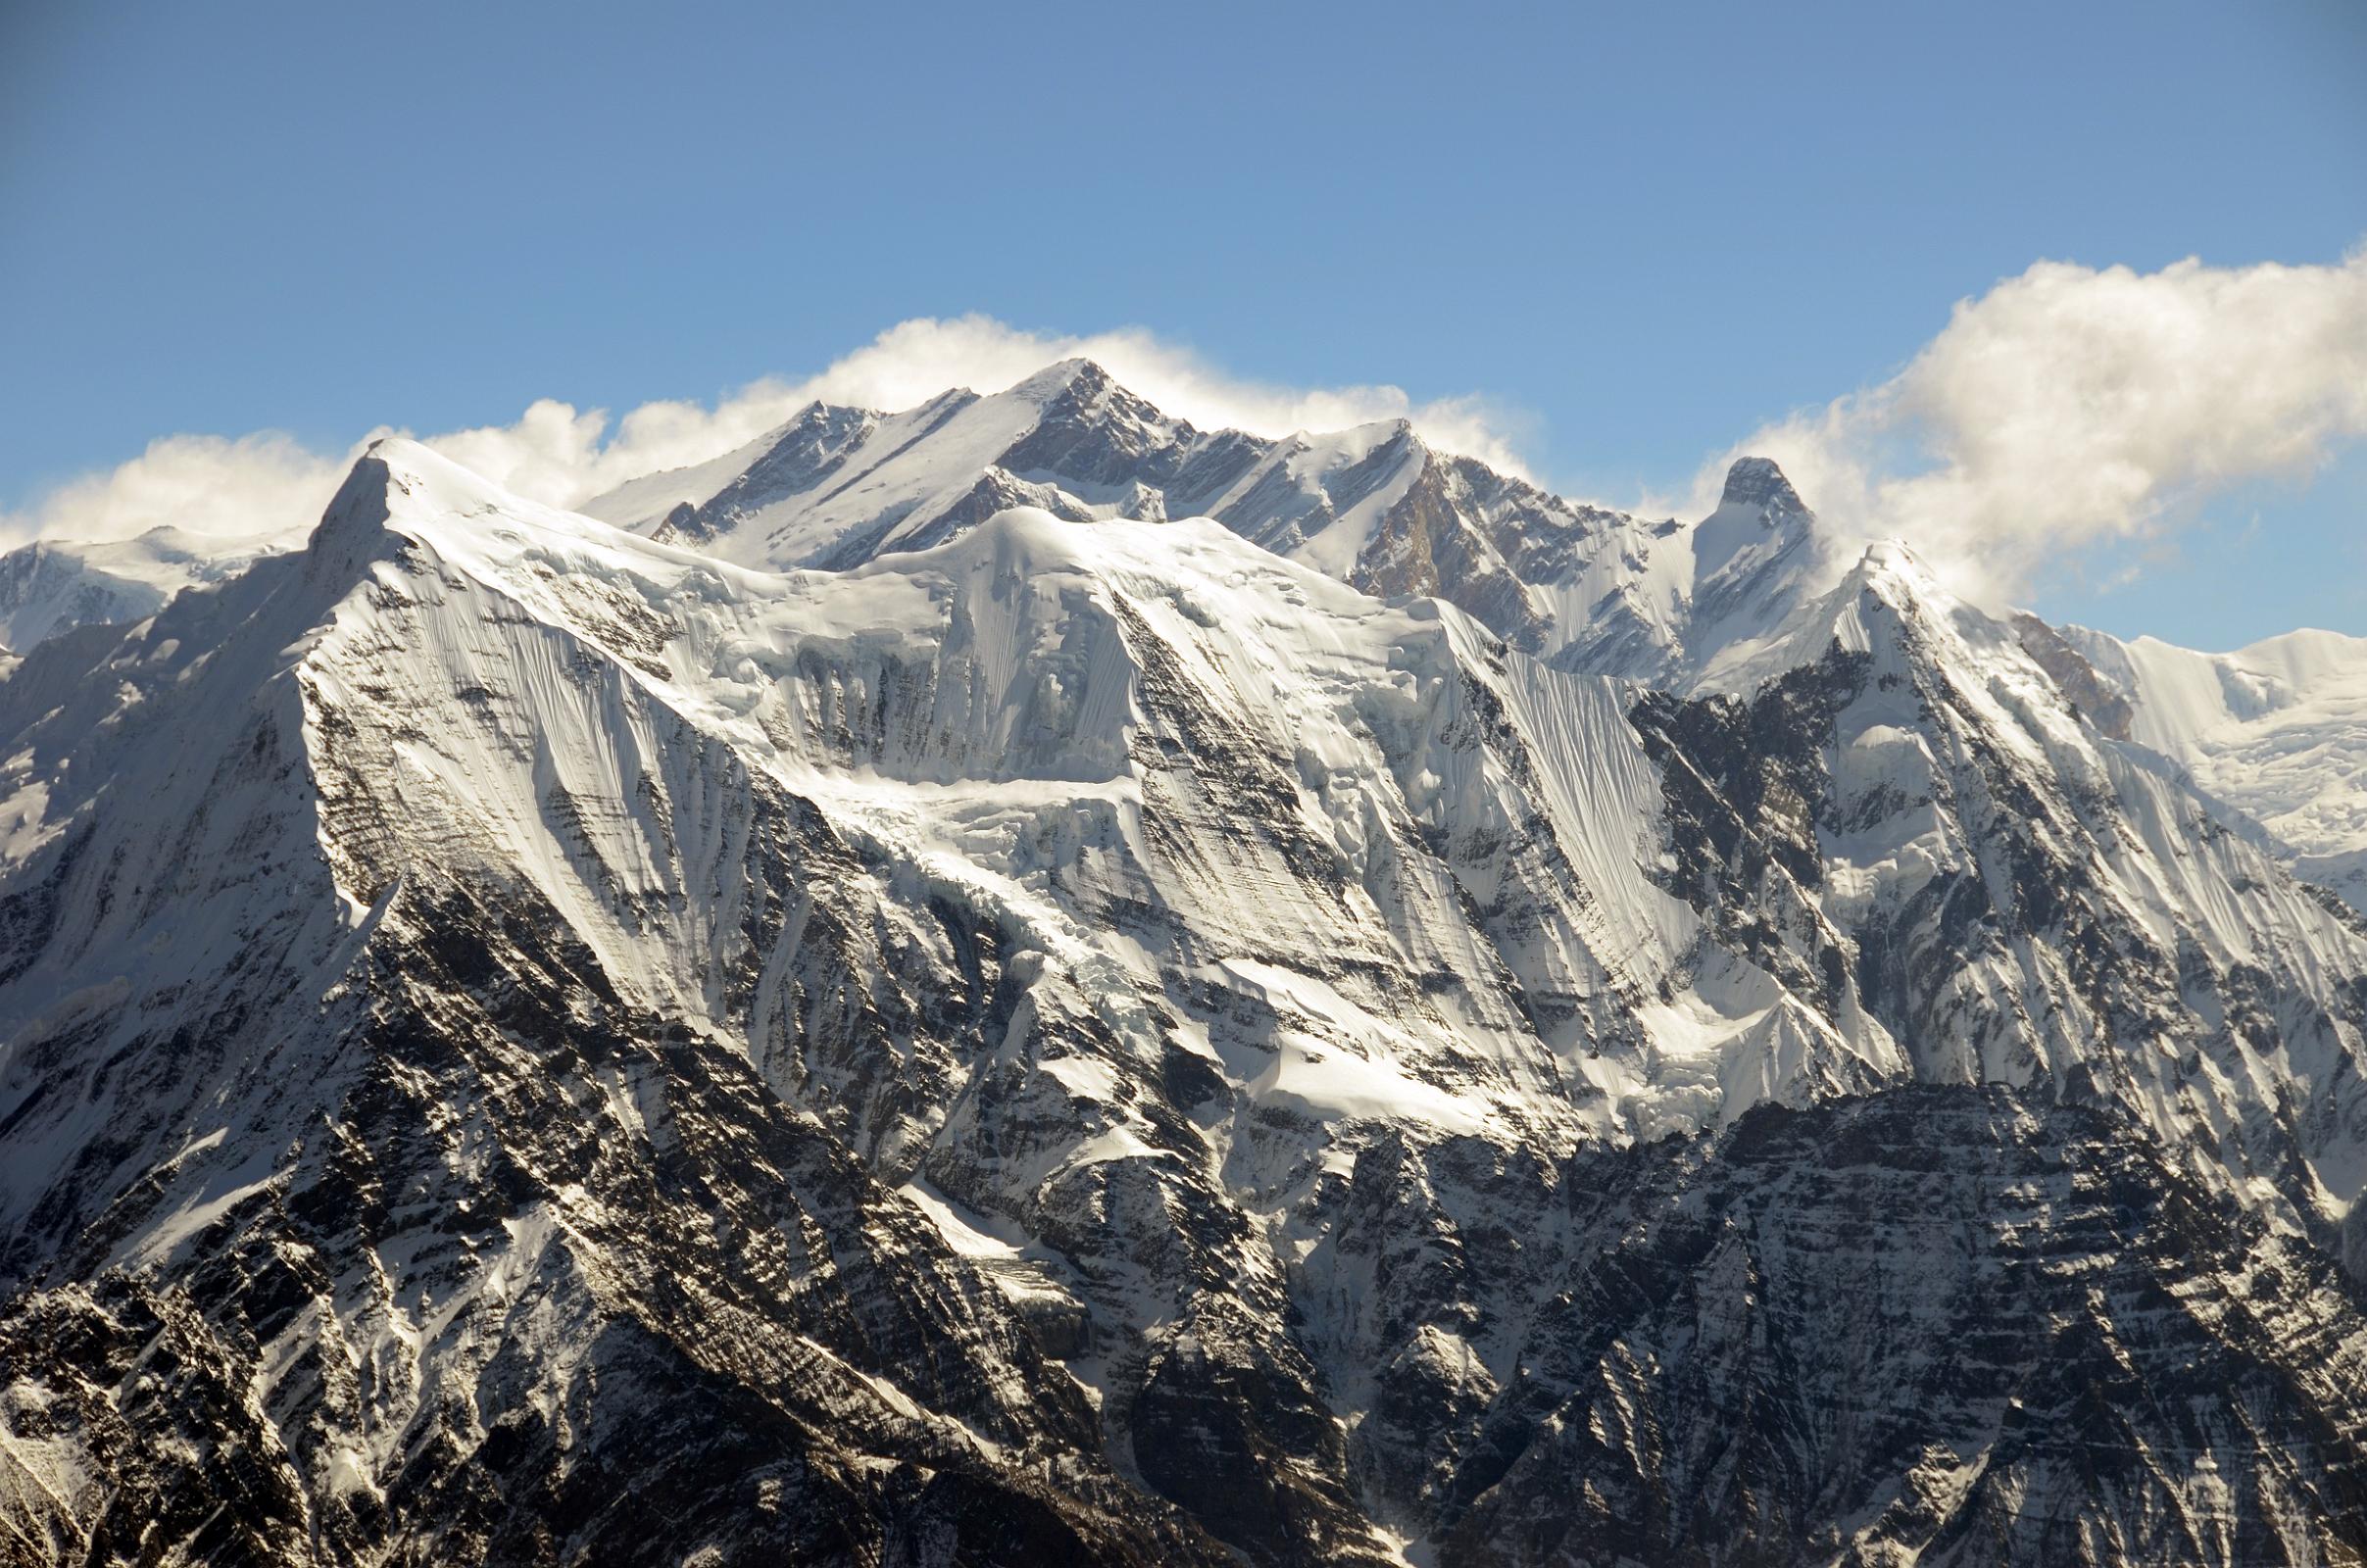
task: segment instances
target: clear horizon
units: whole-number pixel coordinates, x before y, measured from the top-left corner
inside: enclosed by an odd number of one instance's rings
[[[36,4],[0,20],[0,287],[16,302],[0,358],[16,417],[0,435],[0,513],[20,536],[164,436],[286,434],[231,450],[236,483],[261,487],[379,428],[517,427],[549,466],[599,461],[520,419],[541,399],[618,414],[659,399],[713,406],[759,377],[814,377],[901,321],[984,317],[1009,332],[943,351],[950,366],[1135,329],[1214,406],[1389,412],[1491,443],[1561,492],[1684,514],[1724,456],[1773,437],[1810,505],[1964,560],[2048,617],[2218,650],[2303,625],[2367,635],[2367,12],[2294,2],[2232,12],[2205,6],[1817,11],[1818,24],[1717,6],[1615,16],[1372,10],[1362,27],[1221,8],[1155,24],[1080,8],[894,24],[715,5],[662,30],[602,12],[427,6],[398,25],[271,5],[120,16]],[[124,482],[108,516],[187,507],[182,491]]]

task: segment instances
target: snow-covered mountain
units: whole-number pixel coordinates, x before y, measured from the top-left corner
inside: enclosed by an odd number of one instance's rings
[[[2083,628],[2066,627],[2061,634],[2126,708],[2128,737],[2176,760],[2205,790],[2269,830],[2283,850],[2281,858],[2298,875],[2332,889],[2367,913],[2367,640],[2315,629],[2288,633],[2230,654],[2201,654],[2145,637],[2125,641]]]
[[[371,449],[307,543],[127,627],[43,641],[0,681],[0,1510],[28,1561],[2342,1562],[2367,1550],[2367,926],[2299,882],[2155,746],[2099,729],[2066,663],[1954,597],[1898,546],[1838,563],[1772,465],[1738,464],[1715,514],[1690,527],[1573,507],[1387,427],[1280,441],[1192,430],[1079,365],[897,416],[816,407],[744,452],[566,513],[525,503],[406,441]]]
[[[1649,674],[1688,661],[1682,637],[1697,596],[1759,629],[1826,570],[1805,509],[1771,466],[1744,465],[1716,514],[1695,529],[1564,500],[1468,458],[1433,451],[1405,419],[1272,440],[1232,430],[1205,431],[1162,414],[1091,362],[1073,359],[988,397],[958,389],[897,415],[815,403],[751,445],[700,466],[649,476],[588,503],[585,513],[634,530],[678,538],[735,564],[765,569],[848,567],[885,553],[939,545],[1004,509],[1027,505],[1072,519],[1209,516],[1256,544],[1378,596],[1432,595],[1457,606],[1513,646],[1580,667]]]
[[[135,622],[152,614],[183,587],[227,580],[264,556],[301,547],[302,536],[215,537],[160,526],[128,540],[100,543],[37,540],[0,555],[0,648],[21,652],[61,631],[84,624]]]

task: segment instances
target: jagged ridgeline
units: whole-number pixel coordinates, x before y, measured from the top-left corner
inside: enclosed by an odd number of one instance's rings
[[[2358,843],[2295,771],[2247,765],[2264,725],[2340,730],[2355,658],[2342,639],[2206,657],[1983,614],[1898,546],[1841,551],[1770,463],[1739,463],[1710,516],[1658,522],[1566,502],[1390,425],[1277,440],[1189,426],[1076,363],[896,415],[815,405],[745,450],[562,512],[524,502],[407,441],[372,448],[306,541],[50,552],[3,585],[23,658],[0,672],[0,1562],[291,1564],[2356,1563],[2367,1551],[2367,921],[2331,890]]]

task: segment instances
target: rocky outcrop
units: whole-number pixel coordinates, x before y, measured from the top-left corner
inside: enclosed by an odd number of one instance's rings
[[[2024,650],[2045,669],[2066,696],[2098,731],[2114,739],[2128,740],[2135,711],[2125,696],[2111,687],[2082,654],[2048,624],[2029,612],[2015,612],[2011,621]]]

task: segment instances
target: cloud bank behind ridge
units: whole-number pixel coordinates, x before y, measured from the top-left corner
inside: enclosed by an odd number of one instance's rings
[[[2335,266],[2213,268],[2190,259],[2150,273],[2044,262],[1956,306],[1945,327],[1891,379],[1762,426],[1698,474],[1695,516],[1707,509],[1727,460],[1746,451],[1775,457],[1842,540],[1904,537],[1970,597],[1997,602],[2021,592],[2045,566],[2082,549],[2163,534],[2214,491],[2263,476],[2306,476],[2367,432],[2367,249]],[[1270,436],[1407,416],[1433,444],[1525,475],[1509,412],[1477,397],[1418,404],[1397,386],[1289,387],[1243,380],[1138,327],[1077,337],[1022,330],[981,316],[905,320],[814,376],[754,381],[711,407],[680,401],[647,403],[620,416],[541,399],[513,423],[428,435],[426,443],[531,500],[570,507],[638,475],[711,459],[756,438],[815,398],[893,411],[955,386],[997,391],[1060,358],[1089,356],[1163,410],[1205,427],[1236,426]],[[0,538],[123,539],[162,524],[212,535],[302,534],[358,452],[378,430],[341,454],[312,452],[282,434],[164,436],[124,465],[67,483],[0,521]]]
[[[632,478],[712,459],[753,440],[815,399],[892,411],[912,407],[954,386],[999,391],[1060,359],[1089,356],[1164,411],[1207,428],[1237,427],[1267,435],[1333,429],[1379,419],[1410,417],[1434,444],[1526,475],[1504,428],[1510,418],[1476,398],[1417,404],[1397,386],[1279,387],[1229,376],[1193,354],[1136,327],[1078,337],[1021,330],[982,316],[906,320],[809,378],[761,378],[708,407],[684,401],[653,401],[616,417],[556,400],[537,400],[516,422],[422,436],[424,443],[520,495],[555,506],[574,506]],[[395,431],[381,426],[339,454],[312,452],[276,431],[241,436],[176,435],[160,438],[135,459],[57,487],[21,513],[0,515],[0,544],[31,538],[123,539],[163,524],[210,535],[300,534],[315,520],[352,461],[370,440]]]

